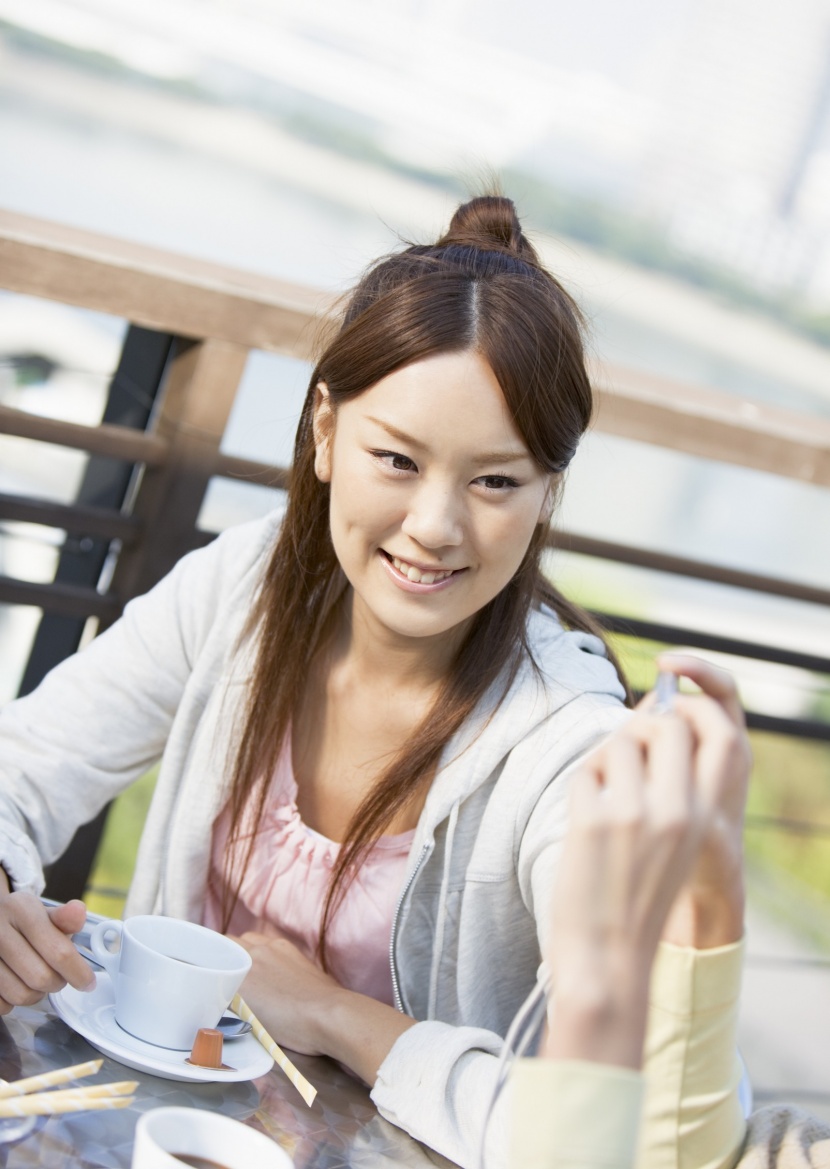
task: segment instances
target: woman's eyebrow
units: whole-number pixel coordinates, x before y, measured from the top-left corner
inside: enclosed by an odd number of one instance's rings
[[[426,451],[428,449],[426,445],[391,424],[371,415],[367,415],[367,420],[383,429],[391,438],[420,450]]]
[[[473,456],[470,461],[474,466],[481,466],[526,460],[530,460],[529,452],[513,449],[487,452]],[[381,428],[392,438],[420,451],[428,451],[428,446],[410,435],[391,424],[373,416],[367,416],[368,420]]]

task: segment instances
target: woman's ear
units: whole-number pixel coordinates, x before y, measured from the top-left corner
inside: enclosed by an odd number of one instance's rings
[[[331,444],[333,436],[334,422],[331,402],[328,388],[324,382],[319,382],[315,389],[315,398],[313,412],[313,434],[315,446],[314,470],[319,481],[326,483],[331,481]]]

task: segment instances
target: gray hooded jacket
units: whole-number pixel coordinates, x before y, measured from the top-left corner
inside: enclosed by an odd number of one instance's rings
[[[625,718],[622,687],[597,638],[563,630],[553,613],[541,611],[530,618],[529,640],[539,671],[525,661],[501,703],[494,688],[446,749],[420,818],[393,926],[390,953],[398,1006],[420,1022],[398,1039],[381,1068],[371,1096],[383,1116],[456,1162],[473,1165],[503,1034],[534,982],[546,936],[549,898],[566,818],[564,770]],[[277,514],[227,531],[209,547],[189,555],[151,592],[129,604],[121,621],[51,673],[35,692],[0,711],[0,861],[18,888],[43,889],[42,865],[61,855],[74,831],[160,758],[159,779],[142,838],[126,913],[156,912],[201,921],[214,820],[228,795],[228,756],[250,669],[249,651],[238,651],[239,637],[282,517]],[[493,1146],[502,1147],[503,1127],[495,1117]]]

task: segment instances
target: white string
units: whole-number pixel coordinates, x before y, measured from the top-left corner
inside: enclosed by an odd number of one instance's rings
[[[497,1069],[494,1087],[486,1109],[479,1146],[478,1169],[485,1169],[485,1153],[487,1133],[497,1103],[508,1077],[512,1061],[522,1056],[537,1033],[540,1025],[546,1014],[548,999],[547,989],[543,982],[538,981],[517,1012],[504,1039]]]

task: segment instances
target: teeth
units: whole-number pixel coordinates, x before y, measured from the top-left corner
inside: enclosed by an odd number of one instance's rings
[[[445,579],[452,575],[452,570],[448,571],[432,571],[422,572],[416,567],[411,565],[393,556],[392,560],[395,567],[413,583],[418,583],[431,584]]]

